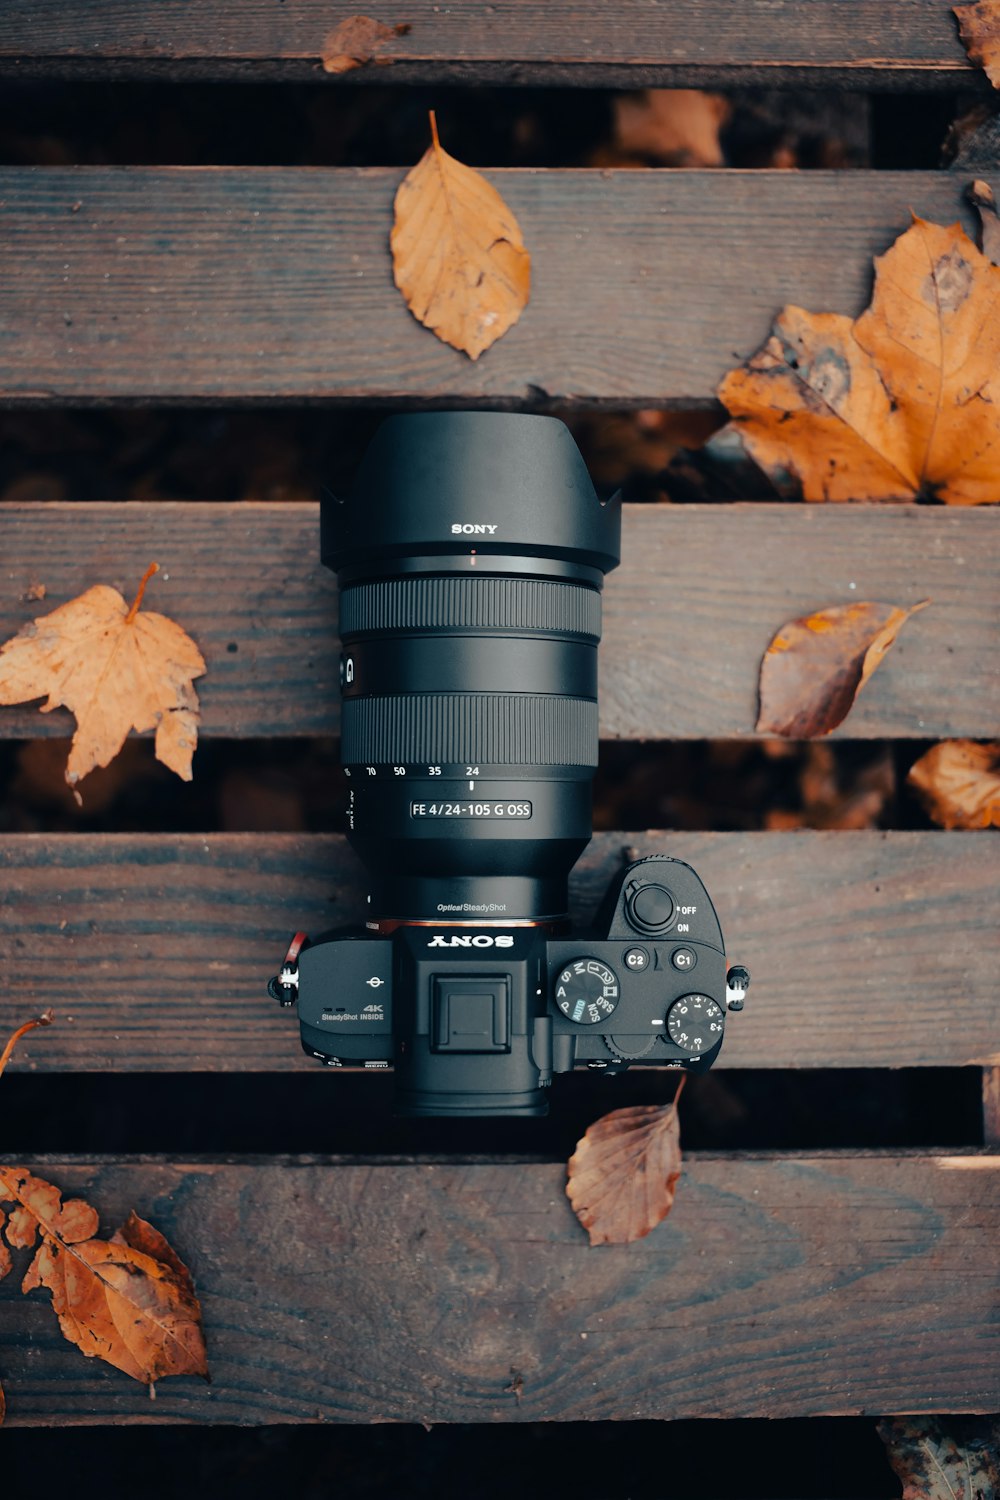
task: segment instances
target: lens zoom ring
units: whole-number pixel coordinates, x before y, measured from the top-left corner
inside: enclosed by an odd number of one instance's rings
[[[448,630],[519,630],[586,636],[598,641],[601,633],[601,599],[596,590],[583,586],[534,579],[462,576],[458,577],[413,577],[346,587],[340,595],[340,632],[342,637],[379,631]]]
[[[595,701],[565,697],[522,694],[474,694],[470,693],[372,697],[344,700],[342,707],[342,760],[347,764],[414,764],[553,765],[596,766],[598,758],[598,710]]]

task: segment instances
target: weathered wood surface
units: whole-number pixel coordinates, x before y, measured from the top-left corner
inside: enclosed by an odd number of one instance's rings
[[[639,0],[570,0],[570,4],[542,0],[454,0],[446,6],[420,0],[399,0],[372,13],[385,25],[406,24],[409,30],[378,49],[380,63],[337,76],[337,82],[400,84],[420,82],[597,85],[618,87],[783,84],[922,89],[966,86],[977,80],[958,38],[949,0],[662,0],[654,6]],[[279,7],[270,0],[155,0],[62,0],[58,6],[39,6],[35,0],[6,0],[0,16],[0,64],[7,73],[139,77],[325,78],[319,63],[326,39],[340,22],[358,13],[354,0],[301,0]]]
[[[635,1246],[590,1249],[564,1195],[565,1167],[526,1163],[340,1165],[281,1159],[262,1164],[40,1162],[36,1171],[96,1203],[109,1227],[135,1206],[159,1226],[193,1269],[204,1308],[212,1384],[191,1378],[163,1381],[152,1404],[143,1388],[66,1345],[42,1296],[20,1297],[15,1276],[2,1286],[3,1368],[10,1424],[528,1421],[992,1411],[1000,1400],[1000,1203],[1000,1156],[843,1156],[688,1157],[672,1217]]]
[[[683,739],[752,736],[756,717],[758,665],[774,632],[787,620],[827,605],[867,598],[908,605],[929,597],[933,604],[911,622],[839,731],[838,738],[986,736],[1000,732],[1000,588],[1000,511],[917,507],[749,506],[630,506],[625,509],[622,565],[608,580],[600,663],[602,735],[607,738]],[[195,637],[206,658],[209,674],[197,685],[203,707],[202,734],[232,737],[337,733],[339,717],[335,582],[318,561],[318,509],[310,504],[156,504],[0,505],[0,640],[97,581],[113,583],[129,598],[151,559],[163,566],[147,592],[146,607],[173,615]],[[0,737],[69,736],[73,721],[64,709],[43,716],[33,706],[0,708]],[[38,582],[48,590],[43,604],[23,597]]]
[[[364,919],[365,871],[338,836],[214,835],[7,836],[0,839],[0,1036],[46,1005],[58,1012],[60,1025],[24,1038],[11,1067],[49,1071],[293,1071],[317,1066],[301,1054],[294,1017],[265,996],[290,934]],[[720,1066],[776,1068],[1000,1065],[996,842],[981,834],[601,834],[582,859],[572,886],[576,919],[586,920],[629,846],[684,857],[701,873],[718,909],[731,961],[747,963],[754,978],[746,1012],[731,1019]]]
[[[516,214],[532,255],[532,300],[516,327],[475,364],[419,326],[392,283],[388,244],[393,199],[403,169],[146,168],[62,167],[0,170],[0,234],[6,250],[0,296],[0,399],[9,403],[236,401],[416,402],[680,404],[710,400],[723,373],[760,344],[783,303],[856,315],[867,304],[872,282],[871,262],[909,225],[911,210],[944,223],[963,216],[961,179],[944,173],[508,170],[488,172]]]

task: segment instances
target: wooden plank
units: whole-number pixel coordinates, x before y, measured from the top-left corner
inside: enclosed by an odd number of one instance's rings
[[[413,403],[681,405],[709,401],[721,376],[765,339],[774,314],[784,303],[855,314],[867,303],[872,283],[871,263],[910,223],[911,210],[940,221],[971,220],[962,201],[963,181],[946,173],[699,171],[506,170],[487,173],[513,207],[532,253],[532,300],[516,328],[475,364],[420,327],[392,285],[387,238],[401,169],[59,167],[0,170],[0,231],[7,250],[0,294],[0,399],[10,404],[292,401]]]
[[[43,1007],[54,1007],[61,1024],[23,1039],[12,1067],[49,1071],[294,1071],[317,1066],[301,1054],[294,1017],[266,998],[263,986],[278,964],[290,933],[363,920],[367,881],[360,865],[339,836],[207,835],[6,836],[0,839],[0,958],[5,981],[0,1006],[0,1036]],[[796,833],[783,834],[601,834],[586,851],[572,883],[573,912],[586,921],[628,846],[684,857],[701,873],[718,909],[731,961],[747,963],[754,978],[746,1012],[732,1019],[720,1065],[728,1067],[788,1068],[1000,1065],[1000,1010],[996,993],[998,860],[996,842],[976,833]]]
[[[662,0],[656,5],[627,0],[610,7],[601,0],[502,0],[490,5],[461,0],[440,7],[429,0],[408,0],[376,11],[380,22],[409,28],[378,49],[379,64],[337,76],[336,82],[533,84],[622,87],[802,84],[820,86],[926,89],[972,86],[977,80],[958,38],[948,0],[717,0]],[[353,1],[303,0],[277,8],[267,0],[207,0],[195,7],[182,0],[107,0],[61,0],[59,5],[39,8],[33,0],[6,0],[0,20],[0,66],[19,76],[329,78],[319,68],[325,40],[339,23],[358,13]]]
[[[905,629],[887,663],[864,689],[839,738],[989,736],[998,732],[1000,665],[994,644],[1000,631],[1000,511],[918,507],[750,506],[630,506],[625,509],[622,565],[608,580],[601,662],[601,731],[605,738],[691,739],[753,736],[759,662],[774,632],[787,620],[826,605],[867,598],[908,605],[928,596],[934,602]],[[303,504],[156,504],[10,504],[0,507],[0,640],[94,582],[113,582],[129,595],[151,559],[164,569],[150,587],[147,606],[169,612],[193,634],[208,660],[208,675],[198,686],[203,705],[202,734],[232,737],[337,733],[339,719],[334,577],[318,565],[317,507]],[[0,709],[0,737],[68,736],[73,720],[62,709],[45,716],[30,707]],[[25,598],[33,582],[47,587],[45,604]]]
[[[219,1164],[39,1162],[36,1171],[100,1206],[103,1223],[116,1224],[135,1206],[161,1228],[194,1271],[205,1314],[212,1384],[189,1378],[163,1381],[152,1404],[142,1387],[66,1345],[42,1296],[21,1298],[14,1276],[1,1287],[4,1333],[3,1368],[10,1426],[100,1423],[443,1422],[770,1417],[995,1410],[1000,1394],[999,1156],[688,1157],[672,1217],[635,1246],[591,1250],[564,1197],[564,1166],[525,1163],[337,1165],[298,1159]]]

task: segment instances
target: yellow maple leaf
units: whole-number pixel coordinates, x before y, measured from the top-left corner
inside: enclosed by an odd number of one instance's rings
[[[65,705],[78,720],[64,777],[72,786],[96,767],[107,765],[120,750],[130,730],[155,730],[155,756],[185,780],[191,780],[191,761],[197,740],[198,700],[191,682],[207,670],[202,656],[190,637],[166,615],[139,612],[146,584],[158,567],[155,563],[147,570],[131,608],[117,590],[101,584],[29,624],[0,649],[0,705],[18,704],[48,695],[41,712]]]
[[[876,263],[876,281],[871,306],[856,320],[787,306],[778,317],[766,345],[743,367],[727,374],[718,392],[753,459],[774,478],[797,475],[806,501],[935,499],[959,505],[1000,501],[1000,269],[981,253],[958,224],[943,228],[915,217],[914,223]]]
[[[515,323],[529,300],[531,258],[525,247],[517,220],[496,189],[479,173],[452,158],[439,144],[435,115],[431,112],[432,144],[402,182],[395,197],[391,247],[395,282],[414,316],[445,342],[475,359]]]

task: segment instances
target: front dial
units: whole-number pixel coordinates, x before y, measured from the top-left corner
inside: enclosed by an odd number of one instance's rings
[[[619,977],[608,966],[596,958],[584,956],[571,961],[558,975],[555,982],[555,1000],[559,1011],[571,1021],[587,1026],[605,1022],[616,1010],[620,997]]]
[[[672,1005],[667,1014],[667,1031],[671,1041],[681,1048],[694,1055],[706,1053],[721,1039],[724,1025],[723,1011],[717,1002],[705,995],[696,993],[683,996]]]

